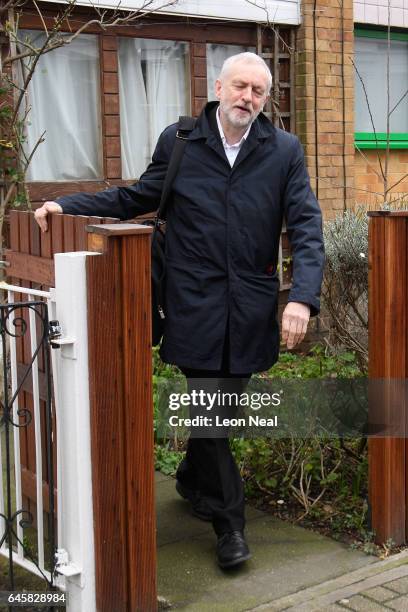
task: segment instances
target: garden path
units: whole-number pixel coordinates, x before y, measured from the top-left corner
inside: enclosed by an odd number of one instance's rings
[[[194,612],[242,612],[256,609],[269,610],[296,609],[305,602],[311,602],[326,592],[310,590],[322,588],[327,581],[332,581],[357,570],[364,572],[371,566],[379,564],[377,559],[324,536],[282,521],[266,513],[247,506],[247,522],[246,533],[253,557],[250,561],[235,570],[223,571],[217,566],[215,556],[215,537],[210,524],[202,522],[190,514],[188,503],[180,498],[175,490],[174,478],[156,473],[156,487],[158,558],[158,591],[164,607],[167,600],[174,608]],[[338,605],[337,610],[345,608],[334,599],[320,609],[327,610],[332,605]],[[308,612],[320,608],[301,608]]]

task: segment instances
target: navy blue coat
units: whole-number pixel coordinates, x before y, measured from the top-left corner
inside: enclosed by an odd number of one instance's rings
[[[310,304],[312,315],[319,312],[319,298],[324,261],[321,212],[310,186],[301,144],[296,136],[276,128],[261,113],[253,124],[232,169],[227,160],[215,121],[215,110],[218,103],[208,103],[189,138],[168,206],[166,236],[167,275],[166,280],[166,317],[165,332],[160,352],[164,361],[189,368],[215,370],[220,368],[228,316],[230,339],[230,368],[232,373],[247,373],[265,370],[277,360],[279,349],[279,332],[277,313],[279,282],[276,269],[282,220],[284,216],[293,254],[293,283],[288,300]],[[175,124],[165,129],[159,138],[151,163],[138,182],[130,187],[112,188],[95,194],[78,194],[58,199],[65,213],[90,215],[113,216],[125,220],[157,209],[162,186],[175,138],[176,128]]]

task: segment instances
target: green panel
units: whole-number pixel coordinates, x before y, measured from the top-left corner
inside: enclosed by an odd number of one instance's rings
[[[386,149],[387,145],[387,137],[386,133],[377,133],[377,143],[375,133],[363,133],[359,132],[355,134],[355,145],[362,149]],[[389,139],[389,149],[408,149],[408,134],[404,133],[391,133]]]
[[[359,132],[355,132],[355,140],[371,140],[375,142],[376,138],[382,141],[387,139],[387,133],[377,133],[376,135],[373,133]],[[408,133],[390,133],[389,137],[390,141],[403,141],[408,140]]]
[[[376,39],[387,39],[388,35],[387,30],[377,30],[356,28],[355,27],[354,32],[355,36]],[[408,41],[408,33],[399,32],[395,32],[391,31],[390,34],[390,39],[395,40]]]

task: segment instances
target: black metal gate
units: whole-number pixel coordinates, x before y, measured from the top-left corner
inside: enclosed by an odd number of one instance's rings
[[[7,303],[0,306],[0,320],[2,367],[3,376],[0,406],[1,478],[2,488],[0,492],[0,551],[2,555],[3,576],[0,591],[54,591],[55,549],[54,471],[53,458],[54,445],[52,391],[50,364],[50,337],[47,304],[41,301]],[[17,566],[24,568],[38,577],[38,582],[27,581],[18,575]],[[32,610],[38,609],[33,601]],[[18,609],[11,604],[9,610]],[[54,608],[41,606],[41,610]]]

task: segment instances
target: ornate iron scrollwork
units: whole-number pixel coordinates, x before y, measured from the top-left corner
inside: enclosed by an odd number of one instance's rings
[[[13,558],[15,545],[20,545],[26,558],[33,562],[45,581],[47,590],[54,590],[53,579],[55,567],[54,504],[53,451],[52,425],[51,380],[49,349],[49,331],[48,312],[46,303],[39,301],[29,301],[0,305],[0,334],[2,346],[3,370],[3,397],[0,401],[0,432],[5,447],[4,452],[5,464],[3,468],[3,479],[5,478],[5,495],[4,512],[0,512],[0,525],[4,523],[4,532],[0,534],[0,547],[6,545],[8,553],[9,571],[8,577],[9,581],[8,588],[13,592],[15,587]],[[45,574],[24,538],[18,536],[18,524],[23,528],[33,525],[33,514],[27,508],[13,508],[13,463],[12,459],[13,449],[12,435],[13,428],[27,428],[34,422],[33,415],[28,407],[16,408],[16,400],[27,387],[30,374],[33,375],[33,364],[42,350],[45,381],[45,413],[45,434],[42,438],[46,443],[48,492],[48,544],[49,556],[47,562],[52,580]],[[37,345],[33,351],[31,357],[18,381],[13,386],[12,391],[9,352],[10,339],[22,342],[30,332],[28,321],[30,312],[34,312],[34,318],[36,325]],[[37,516],[37,521],[44,520],[42,516]]]

